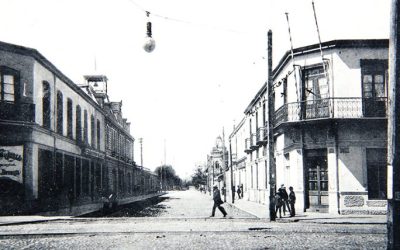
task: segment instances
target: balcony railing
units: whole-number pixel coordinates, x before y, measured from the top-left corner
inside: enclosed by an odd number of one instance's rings
[[[29,103],[23,103],[15,102],[17,103],[9,102],[0,102],[0,120],[20,121],[27,122],[34,122],[35,120],[35,104]]]
[[[245,141],[245,153],[248,153],[252,151],[251,148],[251,140],[250,138],[246,138]]]
[[[253,150],[257,148],[258,148],[256,141],[257,143],[257,133],[253,133],[252,132],[251,137],[250,144],[251,142],[250,148]]]
[[[281,123],[314,119],[329,118],[374,118],[383,118],[387,116],[387,98],[326,98],[323,99],[299,102],[285,104],[275,112],[274,126],[279,126]]]
[[[262,145],[266,143],[267,139],[267,128],[265,127],[261,127],[257,129],[257,136],[256,141],[257,145]]]

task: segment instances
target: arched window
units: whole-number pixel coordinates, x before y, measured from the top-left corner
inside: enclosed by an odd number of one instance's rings
[[[61,91],[57,91],[57,131],[56,129],[57,133],[58,133],[62,135],[63,133],[63,93],[62,95]]]
[[[42,88],[42,123],[44,128],[50,129],[51,127],[51,94],[50,85],[47,81],[43,81]]]
[[[87,110],[84,110],[84,141],[87,145],[88,143],[88,115]]]
[[[91,131],[91,146],[94,147],[96,146],[95,141],[95,134],[96,136],[95,129],[95,120],[93,115],[91,115],[90,123]]]
[[[81,140],[82,142],[82,132],[81,115],[81,108],[78,104],[76,107],[76,140],[80,142]]]
[[[73,104],[71,99],[69,97],[67,100],[67,136],[72,139],[73,137]]]
[[[97,149],[100,150],[100,134],[101,136],[100,131],[100,122],[101,121],[97,120]]]

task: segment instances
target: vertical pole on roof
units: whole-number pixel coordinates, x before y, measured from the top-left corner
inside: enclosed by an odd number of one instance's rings
[[[387,192],[388,196],[387,227],[388,231],[387,235],[388,239],[387,249],[400,249],[400,134],[398,130],[400,126],[400,64],[399,60],[400,56],[400,42],[399,31],[400,27],[399,22],[399,10],[400,12],[399,0],[392,0],[390,29],[389,52],[389,87],[388,85],[389,94],[388,105],[389,103],[388,114],[388,174],[387,178],[388,188]]]
[[[289,13],[286,12],[285,14],[286,16],[288,26],[288,30],[290,42],[291,48],[291,55],[293,70],[294,78],[295,82],[296,94],[297,102],[301,101],[301,98],[299,97],[298,84],[297,80],[296,69],[294,59],[293,44],[292,39],[290,26],[289,19]]]
[[[268,86],[267,90],[268,102],[268,135],[269,169],[269,182],[270,186],[269,207],[269,215],[270,221],[276,221],[275,204],[275,200],[276,178],[276,169],[274,155],[274,139],[273,126],[275,106],[274,103],[275,102],[274,97],[273,83],[272,74],[272,32],[270,29],[268,32],[268,82],[267,86]]]

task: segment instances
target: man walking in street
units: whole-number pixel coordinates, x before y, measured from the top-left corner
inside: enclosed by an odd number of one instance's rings
[[[209,217],[214,217],[215,215],[215,211],[218,206],[219,211],[220,210],[224,217],[226,217],[227,213],[223,207],[221,206],[223,203],[222,199],[221,198],[220,192],[216,184],[215,186],[214,184],[213,189],[213,196],[214,204],[212,210],[212,215]]]
[[[295,215],[295,205],[296,197],[292,186],[290,186],[289,189],[290,193],[289,191],[289,195],[290,211],[290,217],[294,217]]]

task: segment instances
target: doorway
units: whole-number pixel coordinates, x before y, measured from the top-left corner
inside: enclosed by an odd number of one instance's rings
[[[309,211],[328,212],[329,205],[328,188],[328,174],[327,153],[327,149],[317,149],[315,150],[306,150],[305,155],[305,200],[306,207]]]

